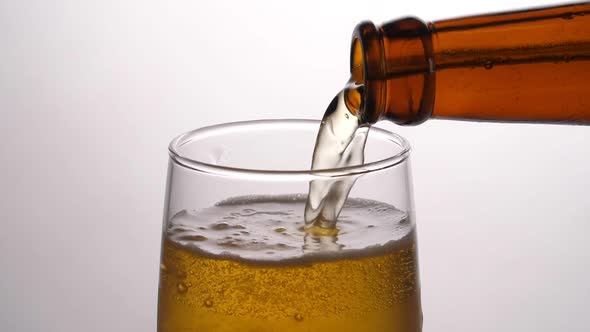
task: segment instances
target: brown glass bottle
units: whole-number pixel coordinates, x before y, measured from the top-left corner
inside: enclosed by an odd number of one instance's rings
[[[590,2],[553,7],[484,15],[426,23],[414,18],[404,18],[376,26],[370,22],[362,22],[354,30],[351,51],[351,73],[353,82],[364,85],[362,102],[359,112],[363,122],[370,123],[385,119],[404,125],[418,124],[430,118],[444,118],[448,119],[590,124]]]

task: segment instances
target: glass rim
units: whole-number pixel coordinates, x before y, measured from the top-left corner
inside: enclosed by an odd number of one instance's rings
[[[257,120],[230,122],[203,127],[183,133],[173,139],[168,146],[170,159],[177,164],[192,170],[218,176],[237,178],[252,178],[306,180],[334,178],[371,173],[390,168],[403,162],[409,157],[411,150],[409,142],[402,136],[381,128],[371,127],[369,135],[373,138],[377,138],[388,141],[399,146],[401,150],[393,155],[368,163],[361,165],[337,168],[310,170],[312,169],[298,170],[279,170],[243,168],[217,165],[184,156],[180,151],[182,146],[203,138],[224,133],[233,133],[232,129],[250,127],[268,127],[274,129],[285,127],[316,125],[319,130],[320,120],[300,119],[267,119],[265,120]]]

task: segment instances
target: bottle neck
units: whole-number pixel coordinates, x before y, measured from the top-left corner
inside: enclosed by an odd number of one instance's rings
[[[359,113],[361,120],[365,123],[374,123],[385,118],[399,125],[415,125],[423,122],[429,118],[433,112],[434,102],[435,78],[432,41],[430,28],[425,23],[415,18],[403,18],[382,25],[378,27],[368,21],[358,24],[354,30],[352,39],[350,68],[352,79],[356,84],[364,86],[364,93]]]
[[[360,119],[366,123],[373,123],[383,118],[402,125],[415,125],[432,118],[486,121],[590,124],[590,109],[588,101],[588,78],[590,74],[590,1],[556,6],[457,18],[427,24],[415,18],[404,18],[376,26],[370,22],[362,22],[354,29],[351,51],[351,73],[356,85],[363,87],[359,113]]]

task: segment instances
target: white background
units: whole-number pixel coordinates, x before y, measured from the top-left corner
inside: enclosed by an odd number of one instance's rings
[[[355,24],[364,18],[379,22],[410,14],[427,20],[552,3],[548,1],[318,1],[160,1],[0,0],[0,331],[155,331],[159,248],[167,159],[166,144],[177,134],[201,126],[230,121],[267,118],[318,118],[347,78],[350,35]],[[416,207],[418,220],[425,331],[586,331],[590,323],[590,194],[590,127],[488,124],[434,120],[415,128],[400,128],[388,123],[382,125],[407,137],[412,144]]]

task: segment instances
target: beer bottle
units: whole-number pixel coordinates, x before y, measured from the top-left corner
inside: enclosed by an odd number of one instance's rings
[[[412,17],[395,20],[378,26],[368,21],[358,24],[353,33],[351,47],[351,79],[359,89],[347,89],[346,102],[357,106],[361,122],[372,123],[384,119],[403,125],[416,125],[430,118],[441,118],[466,120],[590,124],[590,1],[574,4],[460,18],[427,23]]]

